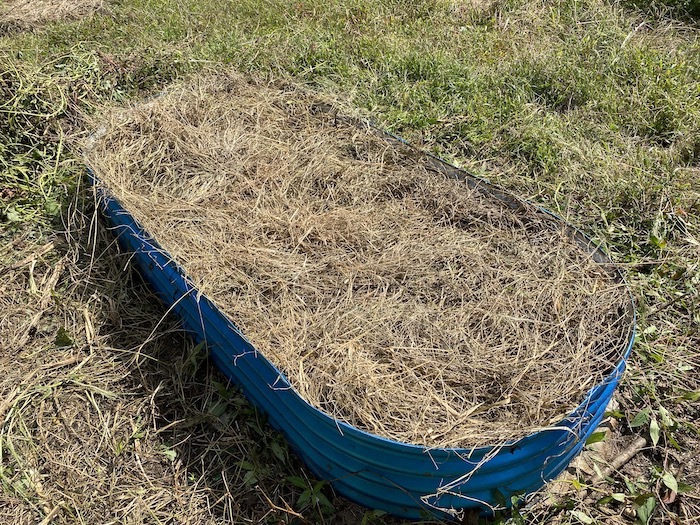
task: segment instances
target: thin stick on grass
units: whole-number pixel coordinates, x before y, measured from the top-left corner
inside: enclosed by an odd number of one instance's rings
[[[614,458],[606,468],[602,469],[600,473],[593,476],[591,480],[591,484],[595,485],[608,477],[627,463],[646,447],[648,443],[646,438],[642,436],[639,436]]]

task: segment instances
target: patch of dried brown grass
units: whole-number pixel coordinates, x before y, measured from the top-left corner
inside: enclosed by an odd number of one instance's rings
[[[557,422],[580,402],[584,393],[605,375],[622,352],[630,320],[623,315],[627,294],[608,270],[593,262],[552,219],[528,206],[514,209],[459,182],[431,174],[425,158],[408,148],[391,145],[373,130],[341,117],[318,98],[292,86],[276,86],[234,76],[197,80],[147,104],[112,116],[105,134],[89,152],[89,163],[107,186],[186,270],[198,287],[224,309],[261,351],[277,365],[306,400],[337,418],[387,438],[430,446],[475,446],[515,439]]]
[[[32,231],[14,235],[0,231],[0,462],[0,523],[34,524],[117,523],[256,523],[274,516],[285,519],[284,509],[297,498],[292,489],[278,485],[285,476],[305,476],[292,460],[284,464],[268,450],[276,434],[255,428],[256,415],[234,391],[223,398],[217,391],[228,386],[206,363],[202,356],[194,360],[195,347],[170,318],[161,322],[163,308],[147,291],[136,273],[124,272],[131,255],[121,254],[107,239],[110,234],[86,223],[69,240],[37,241]],[[337,514],[341,522],[358,523],[363,510],[345,502],[346,510]],[[246,483],[242,461],[256,464],[256,484]]]
[[[104,7],[104,0],[9,0],[0,4],[0,31],[6,31],[11,28],[26,29],[57,20],[74,20],[86,17],[96,12]]]
[[[155,413],[152,397],[138,387],[131,374],[130,347],[114,349],[115,337],[120,338],[118,301],[114,286],[94,288],[93,283],[104,279],[105,261],[94,266],[92,275],[76,263],[75,252],[66,250],[65,242],[36,245],[29,236],[17,236],[2,256],[2,286],[0,292],[0,479],[0,520],[4,523],[88,523],[165,521],[173,517],[201,518],[207,515],[206,500],[188,487],[183,468],[169,463],[155,434]],[[134,343],[120,333],[122,343]]]

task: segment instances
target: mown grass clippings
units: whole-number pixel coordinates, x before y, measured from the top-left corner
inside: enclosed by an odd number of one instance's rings
[[[49,22],[63,20],[78,20],[89,16],[104,8],[105,4],[104,0],[6,0],[0,4],[0,35],[14,31],[26,30],[38,27]]]
[[[630,328],[627,292],[612,270],[597,265],[568,235],[559,222],[529,206],[518,210],[454,181],[429,173],[426,157],[387,142],[375,131],[338,116],[338,110],[292,86],[271,86],[234,76],[195,81],[127,113],[120,112],[106,124],[107,130],[88,155],[88,162],[103,183],[186,270],[200,290],[220,305],[254,344],[280,368],[306,401],[343,421],[387,438],[434,447],[479,446],[513,440],[560,421],[581,402],[586,391],[603,379],[625,350]]]
[[[51,230],[59,226],[70,196],[74,194],[76,185],[76,174],[83,171],[79,161],[69,155],[66,136],[79,125],[81,114],[99,97],[111,98],[111,90],[102,84],[106,77],[101,70],[98,57],[94,54],[76,51],[36,64],[25,63],[6,53],[0,53],[0,125],[0,223],[11,229],[20,228],[27,224],[38,230]]]
[[[129,360],[105,342],[118,326],[109,321],[108,308],[99,313],[98,303],[114,307],[119,294],[110,294],[109,303],[99,292],[83,295],[86,284],[84,269],[76,261],[77,252],[66,251],[66,245],[49,251],[30,239],[18,239],[10,254],[2,253],[13,263],[13,270],[5,275],[2,282],[2,340],[0,344],[4,372],[0,389],[3,401],[0,413],[0,453],[3,521],[25,523],[51,518],[56,522],[94,522],[128,516],[132,519],[163,512],[159,505],[170,506],[174,496],[163,498],[152,480],[172,480],[167,463],[151,450],[141,446],[145,432],[136,437],[139,425],[147,425],[153,411],[147,397],[140,400],[132,396],[138,383],[129,379]],[[105,283],[98,269],[92,275],[94,282]],[[134,483],[151,488],[151,495],[136,487]]]

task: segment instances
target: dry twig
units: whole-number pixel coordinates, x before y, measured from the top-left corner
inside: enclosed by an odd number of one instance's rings
[[[632,443],[613,459],[609,465],[604,469],[603,469],[591,479],[591,484],[596,484],[602,481],[613,473],[618,470],[628,462],[645,447],[647,446],[647,442],[646,438],[639,436]]]

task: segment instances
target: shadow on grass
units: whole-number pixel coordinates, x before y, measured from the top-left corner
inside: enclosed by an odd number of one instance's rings
[[[236,388],[208,361],[206,347],[195,343],[180,327],[177,319],[167,314],[163,306],[131,263],[131,254],[122,252],[105,226],[99,223],[96,242],[81,241],[85,254],[96,253],[91,260],[93,292],[106,298],[102,315],[106,320],[101,329],[104,345],[116,351],[128,370],[135,394],[142,402],[141,424],[125,446],[124,453],[137,454],[137,441],[148,440],[150,453],[167,462],[166,475],[173,478],[173,485],[165,488],[185,493],[201,507],[199,519],[206,517],[219,521],[266,523],[329,523],[340,524],[377,523],[380,515],[335,495],[327,484],[318,482],[289,449],[285,438],[269,426],[264,415],[249,404]],[[382,518],[382,523],[404,523],[400,520]],[[156,478],[162,475],[156,470]]]
[[[205,349],[188,338],[150,292],[137,272],[130,267],[130,254],[120,252],[108,232],[89,217],[82,217],[84,224],[70,234],[67,244],[60,235],[48,241],[30,228],[3,231],[0,249],[0,523],[146,523],[150,524],[261,523],[359,523],[372,513],[335,495],[327,485],[318,483],[291,452],[282,436],[266,425],[265,420],[207,361]]]

